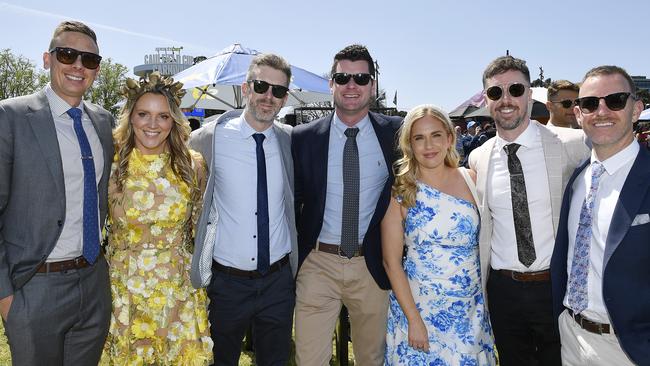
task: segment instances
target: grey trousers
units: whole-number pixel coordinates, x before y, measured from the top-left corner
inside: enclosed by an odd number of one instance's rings
[[[38,273],[20,289],[16,291],[4,326],[11,352],[13,365],[28,366],[35,365],[98,365],[108,331],[111,314],[111,296],[107,262],[101,255],[95,265],[77,270],[48,273]]]

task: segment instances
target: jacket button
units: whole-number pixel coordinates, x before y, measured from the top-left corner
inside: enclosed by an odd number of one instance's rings
[[[58,220],[57,223],[57,224],[60,228],[63,224],[63,221],[62,220]]]

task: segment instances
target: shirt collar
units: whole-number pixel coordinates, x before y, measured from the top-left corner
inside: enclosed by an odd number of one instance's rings
[[[524,147],[529,149],[533,147],[540,142],[539,135],[538,125],[531,120],[530,119],[528,127],[512,142],[507,141],[501,137],[497,133],[496,140],[495,144],[499,151],[502,151],[504,146],[512,143],[516,143]]]
[[[341,121],[335,112],[332,121],[332,128],[339,138],[345,137],[344,133],[346,129],[351,128],[345,124]],[[358,135],[362,136],[368,133],[371,126],[371,122],[367,113],[361,120],[356,123],[355,127],[359,129]]]
[[[604,166],[606,172],[610,176],[614,174],[620,169],[635,159],[638,154],[639,150],[639,145],[634,139],[627,147],[600,163]],[[593,150],[592,149],[591,160],[590,158],[591,163],[598,161]]]
[[[273,124],[272,124],[265,130],[260,132],[252,128],[245,118],[243,113],[239,118],[235,118],[229,121],[229,125],[230,124],[238,128],[243,139],[252,138],[252,134],[261,133],[265,135],[265,139],[270,139],[274,137],[274,133]]]
[[[84,103],[82,99],[78,106],[74,106],[72,107],[55,92],[49,83],[45,86],[44,91],[46,96],[52,112],[55,116],[60,117],[62,116],[72,118],[67,115],[67,111],[71,108],[75,107],[81,109],[83,115],[85,112],[83,106]]]

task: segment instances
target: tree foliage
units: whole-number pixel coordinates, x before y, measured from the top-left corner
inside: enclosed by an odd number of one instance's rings
[[[0,53],[0,100],[11,98],[32,93],[42,87],[47,81],[47,75],[42,71],[36,71],[35,66],[30,60],[22,56],[13,54],[10,49],[3,49]]]
[[[119,107],[114,106],[124,98],[121,94],[120,90],[125,81],[128,68],[121,64],[113,62],[111,58],[101,61],[100,71],[92,86],[85,94],[84,99],[88,100],[103,107],[115,116],[119,113]]]

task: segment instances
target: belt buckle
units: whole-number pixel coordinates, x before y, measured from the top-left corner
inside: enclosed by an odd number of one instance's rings
[[[85,259],[83,256],[81,256],[73,259],[73,265],[75,269],[81,268],[82,264]]]
[[[337,249],[337,254],[338,256],[347,258],[347,256],[342,250],[342,245],[339,245]]]

